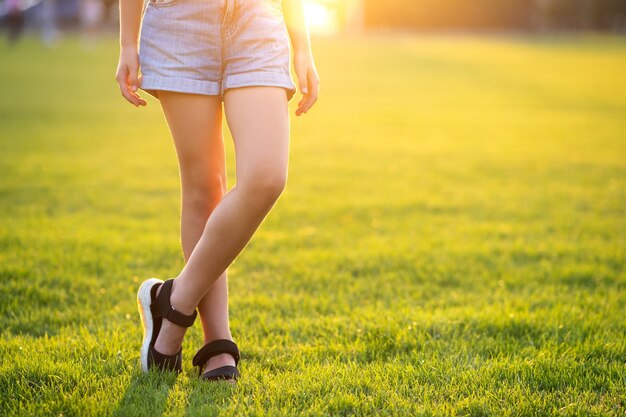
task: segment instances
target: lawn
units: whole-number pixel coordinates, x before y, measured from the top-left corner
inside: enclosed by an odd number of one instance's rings
[[[28,37],[17,49],[0,46],[0,415],[230,416],[625,415],[626,398],[626,39],[594,36],[544,37],[383,34],[312,40],[322,84],[319,103],[303,118],[293,116],[290,169],[286,191],[247,248],[229,269],[232,333],[242,352],[238,385],[200,382],[190,360],[202,342],[199,322],[186,337],[184,372],[179,376],[140,373],[141,332],[134,294],[144,278],[175,276],[184,263],[179,241],[180,186],[174,148],[158,101],[143,92],[149,106],[137,109],[123,100],[114,81],[118,50],[114,33],[87,51],[75,36],[68,36],[53,50]],[[229,186],[235,183],[233,146],[227,136]]]

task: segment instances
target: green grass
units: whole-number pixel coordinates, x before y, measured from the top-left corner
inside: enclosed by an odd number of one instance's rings
[[[626,72],[626,39],[591,36],[551,38],[371,35],[365,38],[315,39],[314,46],[321,78],[320,102],[303,118],[292,117],[291,162],[287,189],[245,251],[230,268],[232,334],[242,350],[241,379],[237,387],[199,382],[190,359],[201,343],[200,325],[195,325],[185,341],[184,373],[177,378],[141,373],[138,362],[141,333],[135,298],[136,287],[145,277],[173,277],[184,264],[179,243],[179,180],[174,149],[158,101],[143,92],[149,106],[137,109],[123,100],[114,81],[118,50],[114,35],[102,40],[93,51],[84,51],[72,36],[50,51],[30,37],[16,49],[0,48],[0,393],[1,415],[168,415],[272,416],[539,415],[623,415],[626,408]],[[232,146],[228,137],[229,185],[234,184]]]

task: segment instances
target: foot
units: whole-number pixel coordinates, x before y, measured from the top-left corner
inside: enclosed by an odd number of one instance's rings
[[[214,381],[221,380],[228,380],[232,382],[239,378],[240,374],[237,368],[237,365],[240,359],[240,353],[237,345],[229,338],[227,339],[216,339],[207,343],[200,349],[196,353],[192,361],[193,365],[199,368],[199,377],[204,380]],[[225,355],[232,357],[227,359]]]
[[[235,361],[232,355],[227,353],[223,353],[225,354],[220,354],[212,357],[206,362],[202,372],[203,374],[223,366],[235,366]]]

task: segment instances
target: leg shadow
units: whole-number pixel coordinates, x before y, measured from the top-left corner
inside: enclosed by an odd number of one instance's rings
[[[216,416],[221,414],[226,409],[230,408],[234,396],[239,389],[238,386],[240,382],[234,384],[224,381],[206,381],[200,380],[197,373],[193,373],[190,377],[190,393],[188,399],[187,407],[185,411],[185,416]]]
[[[140,372],[134,374],[128,387],[123,397],[113,415],[117,417],[138,416],[159,416],[163,414],[167,403],[170,391],[177,381],[177,375],[172,372],[151,371],[146,373]]]

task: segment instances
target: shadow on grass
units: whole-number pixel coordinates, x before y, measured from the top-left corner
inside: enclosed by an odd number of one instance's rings
[[[134,374],[124,395],[113,414],[117,417],[148,416],[159,416],[173,411],[173,409],[185,407],[184,416],[217,416],[222,411],[231,406],[233,395],[237,389],[237,385],[222,381],[204,381],[197,378],[197,373],[189,374],[189,378],[171,373],[161,373],[157,371],[152,371],[147,373],[139,372]]]
[[[196,373],[192,376],[190,375],[191,382],[187,405],[185,412],[185,416],[218,416],[222,410],[232,407],[233,398],[238,388],[236,383],[234,384],[224,381],[208,381],[200,380]]]
[[[117,417],[142,416],[157,416],[162,415],[166,407],[170,391],[176,383],[177,379],[177,375],[173,373],[166,373],[152,372],[146,373],[140,372],[134,374],[128,387],[123,397],[113,415]]]

